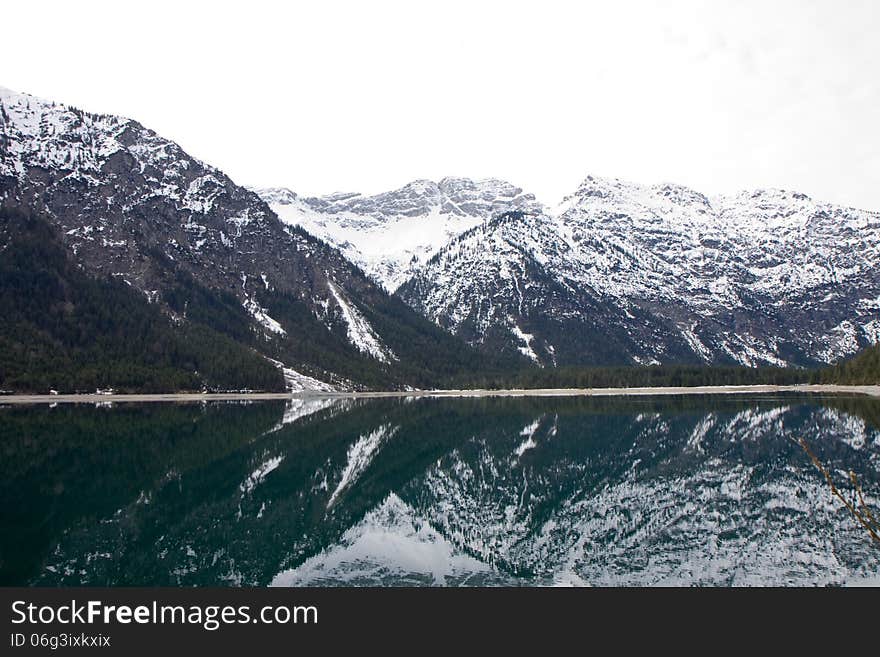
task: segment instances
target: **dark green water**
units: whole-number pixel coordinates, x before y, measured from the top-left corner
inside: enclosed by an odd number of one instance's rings
[[[323,400],[248,403],[0,407],[0,584],[63,585],[460,585],[641,584],[794,585],[880,583],[880,551],[839,504],[794,438],[804,437],[846,490],[845,471],[855,470],[876,513],[880,491],[880,402],[853,398],[715,396],[678,398],[554,398]]]

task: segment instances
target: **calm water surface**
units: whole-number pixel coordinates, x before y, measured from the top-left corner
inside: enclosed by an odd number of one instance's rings
[[[845,472],[855,470],[875,511],[880,495],[880,402],[866,399],[794,396],[742,397],[711,396],[680,398],[573,398],[301,400],[286,402],[0,407],[0,584],[61,585],[674,585],[798,585],[880,583],[880,552],[829,492],[825,481],[793,439],[804,437],[846,490]]]

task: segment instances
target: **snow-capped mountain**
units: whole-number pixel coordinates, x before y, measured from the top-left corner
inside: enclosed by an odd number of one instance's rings
[[[518,187],[496,179],[445,178],[438,182],[420,180],[378,195],[341,194],[306,199],[287,189],[248,190],[132,119],[96,114],[0,88],[0,208],[25,208],[46,219],[76,262],[92,275],[123,280],[178,327],[192,322],[220,332],[270,360],[289,387],[336,385],[437,385],[432,372],[474,371],[482,367],[459,337],[502,366],[529,360],[538,365],[689,363],[760,365],[813,365],[834,362],[880,339],[880,214],[825,204],[793,192],[763,190],[712,199],[676,184],[646,186],[590,177],[557,207],[549,209]],[[12,239],[0,222],[0,249]]]
[[[497,179],[476,180],[448,177],[439,181],[417,180],[399,189],[371,196],[354,193],[339,193],[317,198],[303,198],[286,188],[254,188],[286,224],[299,226],[339,248],[347,257],[388,290],[393,291],[452,238],[505,211],[514,210],[540,211],[541,207],[534,196],[511,184]]]
[[[431,319],[474,344],[518,350],[539,364],[593,364],[675,362],[757,365],[808,365],[832,362],[880,339],[880,214],[815,202],[803,194],[772,189],[712,199],[684,187],[670,184],[647,186],[589,177],[552,212],[507,212],[453,239],[397,290],[402,299]]]
[[[415,383],[417,371],[430,369],[425,360],[460,349],[458,343],[379,288],[335,249],[297,227],[282,223],[268,205],[252,192],[237,185],[219,170],[188,155],[176,144],[128,118],[84,112],[78,109],[0,88],[0,204],[40,212],[48,219],[78,263],[95,275],[121,278],[178,323],[201,322],[235,338],[287,367],[286,381],[307,385],[311,379],[297,371],[328,381],[379,385]],[[469,356],[451,356],[464,363]]]

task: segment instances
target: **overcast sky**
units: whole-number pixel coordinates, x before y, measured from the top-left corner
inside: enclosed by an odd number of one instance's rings
[[[760,187],[795,189],[822,200],[880,211],[880,1],[716,1],[492,2],[443,0],[438,2],[203,2],[43,2],[28,0],[3,5],[0,85],[88,109],[134,117],[244,184],[285,186],[309,196],[342,190],[378,193],[416,179],[451,175],[504,178],[535,193],[545,204],[558,202],[588,174],[648,183],[676,181],[710,194]]]

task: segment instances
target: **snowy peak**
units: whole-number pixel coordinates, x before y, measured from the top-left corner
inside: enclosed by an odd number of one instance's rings
[[[265,188],[251,188],[255,193],[263,199],[266,203],[280,205],[291,205],[298,202],[299,198],[295,192],[287,188],[281,187],[275,188],[267,187]]]
[[[56,105],[53,102],[44,100],[36,96],[25,93],[18,92],[4,86],[0,85],[0,99],[10,106],[24,104],[26,107],[32,103],[36,106],[41,104],[48,105]]]
[[[24,175],[24,167],[38,166],[48,169],[55,168],[73,172],[84,179],[97,172],[108,157],[124,148],[121,139],[130,122],[116,117],[88,114],[71,107],[62,106],[31,96],[4,90],[0,97],[0,174],[18,178]]]
[[[398,189],[370,196],[354,193],[339,193],[303,200],[316,211],[327,214],[350,213],[382,220],[392,217],[421,217],[436,214],[489,218],[495,213],[511,208],[538,207],[534,196],[511,184],[497,179],[473,180],[467,178],[447,177],[438,182],[422,179],[413,181]]]
[[[691,220],[711,213],[711,203],[705,195],[684,186],[672,183],[665,183],[653,185],[642,185],[614,179],[588,176],[579,186],[573,195],[567,196],[557,208],[554,214],[561,215],[572,209],[602,209],[615,213],[633,212],[640,214],[654,214],[660,221],[671,221],[685,214],[692,215]]]
[[[725,197],[718,197],[714,201],[718,216],[724,223],[740,230],[765,230],[783,227],[792,227],[799,226],[811,229],[822,229],[828,231],[868,228],[880,221],[880,213],[834,205],[815,201],[805,194],[779,189],[761,189]]]
[[[861,220],[867,217],[880,218],[880,213],[821,203],[800,192],[774,188],[747,190],[731,195],[718,195],[710,197],[683,185],[668,183],[645,185],[609,178],[587,176],[573,195],[566,196],[553,213],[559,216],[572,209],[591,210],[609,210],[622,214],[653,214],[658,223],[668,223],[684,216],[691,222],[698,221],[712,225],[722,221],[727,230],[747,231],[769,226],[790,225],[795,223],[806,224],[812,219]]]
[[[344,254],[389,291],[393,291],[452,238],[501,213],[512,210],[541,211],[543,207],[534,196],[507,182],[495,179],[474,180],[460,177],[446,177],[439,181],[416,180],[396,190],[370,196],[354,193],[338,193],[315,198],[300,197],[289,190],[277,188],[254,189],[286,223],[299,226],[342,250]]]
[[[464,216],[478,216],[488,218],[498,213],[517,209],[535,212],[542,211],[543,207],[532,194],[526,193],[520,188],[500,179],[485,179],[477,181],[466,178],[447,177],[441,180],[438,186],[442,195],[441,211]]]
[[[440,190],[436,183],[426,180],[416,180],[397,190],[369,196],[354,192],[338,192],[323,196],[306,198],[304,202],[314,211],[327,214],[349,213],[366,217],[373,217],[380,220],[390,215],[403,216],[421,216],[429,213],[431,208],[440,203]]]
[[[203,215],[210,214],[221,198],[233,186],[235,199],[243,205],[254,203],[244,198],[245,192],[218,170],[188,155],[175,143],[160,136],[131,119],[109,115],[92,113],[25,94],[9,93],[0,99],[0,174],[25,183],[32,170],[43,170],[53,185],[60,184],[57,173],[63,173],[67,183],[78,183],[101,193],[100,205],[118,205],[123,211],[153,199],[164,199],[181,211]],[[266,219],[265,206],[253,208],[241,221]],[[127,177],[128,184],[116,189],[114,194],[105,188],[109,180],[120,181]],[[137,194],[125,196],[122,187],[136,187]]]

